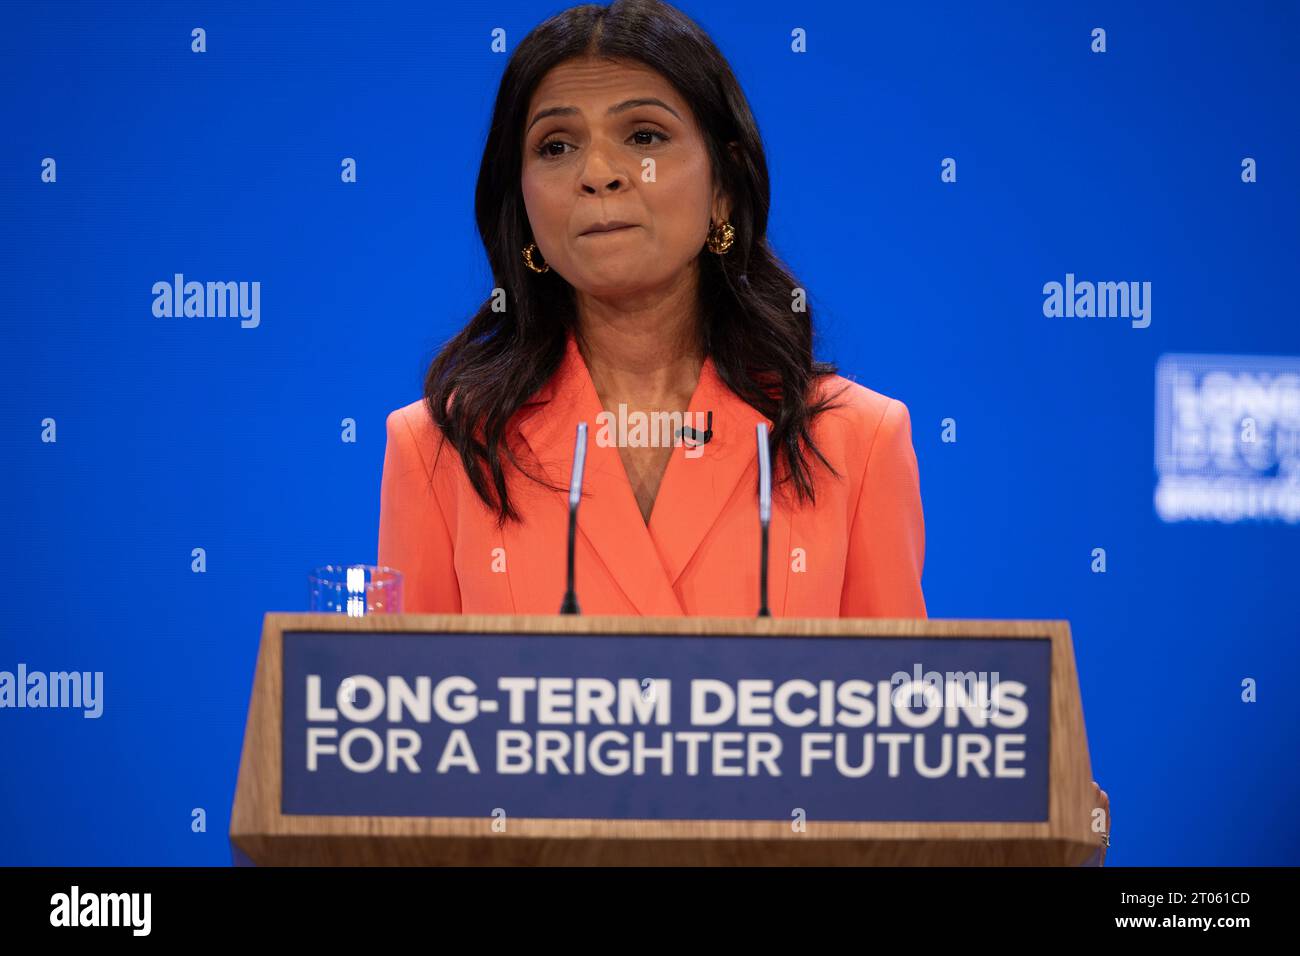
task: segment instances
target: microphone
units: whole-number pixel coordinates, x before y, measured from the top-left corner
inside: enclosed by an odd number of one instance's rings
[[[694,448],[708,443],[713,436],[712,423],[712,412],[710,409],[707,413],[706,430],[702,433],[690,426],[684,426],[677,429],[676,436],[679,440],[685,437],[685,432],[690,432],[690,437],[695,443]]]
[[[756,426],[759,478],[759,515],[761,539],[760,556],[760,601],[757,617],[771,617],[768,601],[769,530],[771,515],[771,470],[767,423],[760,423]]]
[[[577,429],[568,498],[569,514],[567,545],[567,584],[559,614],[581,615],[575,592],[575,548],[578,506],[581,494],[587,443],[587,422],[579,422]]]

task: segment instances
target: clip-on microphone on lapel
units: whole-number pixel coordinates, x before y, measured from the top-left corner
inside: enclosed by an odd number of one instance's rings
[[[695,443],[690,447],[697,447],[708,443],[713,436],[712,423],[712,412],[710,409],[707,413],[706,429],[702,432],[690,426],[684,426],[677,429],[676,437],[680,440],[686,437],[686,433],[689,432],[691,440]]]

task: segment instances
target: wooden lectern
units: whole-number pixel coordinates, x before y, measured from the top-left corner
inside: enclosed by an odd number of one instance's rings
[[[1094,854],[1103,837],[1093,830],[1092,777],[1069,626],[1063,621],[550,617],[385,615],[351,618],[340,615],[271,613],[265,616],[229,832],[236,863],[263,865],[1078,865]],[[853,662],[886,645],[900,661],[899,650],[924,647],[932,658],[951,648],[971,648],[967,660],[1011,660],[998,654],[1023,648],[1003,642],[1037,642],[1045,687],[1029,690],[1042,706],[1039,754],[1025,758],[1030,766],[1038,759],[1035,812],[999,820],[995,781],[948,772],[944,783],[918,778],[906,784],[916,793],[958,794],[890,804],[886,797],[906,782],[883,763],[859,781],[836,779],[838,819],[827,819],[819,810],[833,805],[812,794],[803,827],[792,825],[787,802],[765,819],[766,806],[747,798],[767,787],[806,787],[791,756],[791,772],[750,782],[686,776],[681,768],[656,782],[630,772],[620,777],[515,776],[470,811],[436,815],[407,812],[435,792],[445,795],[444,809],[465,795],[457,789],[483,782],[466,774],[412,780],[396,755],[370,772],[344,773],[330,757],[297,757],[299,725],[324,713],[315,675],[286,685],[286,634],[305,655],[297,673],[311,675],[321,668],[317,646],[353,648],[338,674],[349,674],[383,650],[420,652],[419,674],[442,660],[465,660],[466,649],[508,640],[542,677],[562,669],[566,652],[580,675],[587,662],[620,661],[634,652],[651,655],[629,666],[630,674],[679,656],[683,673],[696,673],[701,649],[735,665],[741,677],[760,672],[768,649],[792,661],[808,647],[808,672],[787,674],[812,689],[817,649]],[[609,818],[568,818],[559,800],[581,801],[603,792]],[[345,741],[329,729],[313,738],[320,754],[342,754]],[[286,739],[295,746],[294,812],[287,812]],[[995,795],[966,820],[963,790]],[[746,819],[700,818],[733,807],[750,806]],[[385,803],[383,812],[367,813],[367,797],[348,790],[355,784]],[[880,800],[858,799],[850,788],[869,780]],[[1030,787],[1011,770],[996,786]],[[626,818],[651,806],[671,808],[651,818]],[[302,807],[346,807],[347,813],[303,812]],[[503,825],[494,813],[494,800],[512,811]],[[928,819],[906,818],[911,806],[927,813]],[[363,746],[352,750],[353,764],[368,756]],[[692,818],[665,818],[664,813],[680,812]]]

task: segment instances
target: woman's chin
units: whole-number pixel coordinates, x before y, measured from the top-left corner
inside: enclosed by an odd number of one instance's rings
[[[598,270],[584,272],[582,279],[574,285],[587,294],[600,297],[626,296],[653,289],[657,285],[648,279],[644,265],[645,259],[638,259],[622,266],[611,268],[606,263]]]

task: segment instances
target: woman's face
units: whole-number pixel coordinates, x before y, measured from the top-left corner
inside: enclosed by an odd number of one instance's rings
[[[533,237],[545,262],[580,292],[595,296],[620,296],[672,285],[693,265],[706,240],[710,217],[719,222],[727,218],[726,199],[715,191],[704,139],[689,108],[668,81],[646,66],[584,57],[554,67],[537,87],[526,113],[521,187]],[[595,226],[618,223],[627,224],[607,231],[591,231]]]

